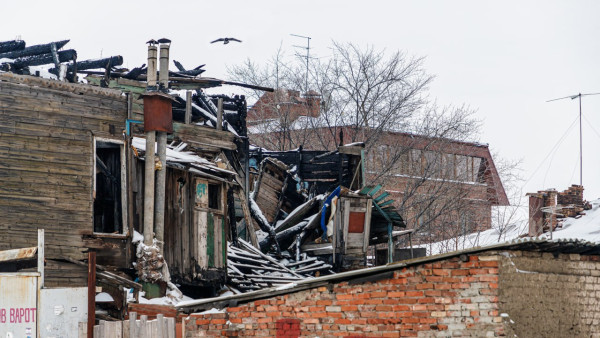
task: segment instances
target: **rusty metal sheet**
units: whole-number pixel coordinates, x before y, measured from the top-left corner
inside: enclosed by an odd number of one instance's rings
[[[172,106],[172,100],[162,95],[144,95],[144,128],[145,132],[152,131],[160,131],[169,133],[173,133]]]
[[[365,214],[364,212],[349,212],[348,228],[348,232],[351,233],[362,233],[364,232],[364,228]]]
[[[29,247],[27,248],[14,249],[8,250],[0,251],[0,262],[18,261],[19,260],[34,258],[37,251],[37,247]]]

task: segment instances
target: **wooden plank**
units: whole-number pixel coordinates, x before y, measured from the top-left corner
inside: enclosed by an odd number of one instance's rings
[[[78,95],[82,94],[91,95],[97,95],[110,96],[117,99],[121,96],[121,91],[82,84],[75,84],[36,77],[22,75],[18,75],[13,73],[0,73],[0,83],[5,84],[21,84],[37,86],[43,88],[59,89],[63,92],[75,93]]]
[[[371,201],[367,199],[367,201],[366,205],[367,209],[365,215],[365,230],[364,234],[365,234],[364,238],[363,249],[364,252],[367,252],[368,246],[369,244],[371,225],[372,201]]]
[[[349,226],[350,202],[351,202],[349,198],[342,198],[339,200],[339,206],[343,206],[343,208],[341,212],[343,216],[342,220],[343,224],[342,223],[343,229],[343,236],[344,244],[343,251],[342,253],[346,254],[346,249],[348,246],[348,234]]]
[[[191,123],[192,109],[192,92],[188,90],[187,92],[186,90],[186,105],[184,122],[185,124],[189,124]]]
[[[168,333],[166,337],[167,338],[175,338],[176,332],[176,327],[175,318],[169,317],[165,319],[167,319],[167,327]]]
[[[219,268],[223,268],[226,267],[227,257],[227,241],[225,229],[225,218],[223,217],[221,221],[221,226],[220,247],[220,261]]]
[[[94,330],[95,317],[95,300],[96,278],[96,252],[89,252],[88,255],[88,319],[88,338],[93,338],[92,333],[96,333],[92,330]]]
[[[136,320],[137,316],[137,313],[135,312],[129,312],[129,336],[127,337],[134,338],[138,336],[138,328]]]
[[[193,222],[195,212],[192,207],[193,205],[191,201],[191,188],[192,184],[188,183],[182,188],[182,207],[184,211],[182,215],[181,230],[182,238],[181,244],[182,272],[185,274],[192,273],[190,259],[191,255],[190,247],[191,249],[190,238],[193,238],[191,234],[192,232],[192,228],[196,226]],[[191,182],[191,176],[188,172],[186,182]],[[198,245],[197,242],[193,245]]]
[[[195,233],[193,238],[195,238],[195,247],[194,256],[198,264],[201,269],[205,269],[210,266],[209,261],[208,247],[208,243],[214,239],[208,237],[208,213],[204,211],[195,210],[194,215],[195,213]]]
[[[164,317],[162,314],[158,314],[156,320],[157,327],[157,331],[155,337],[165,337],[164,332],[165,328],[166,329],[164,321]]]
[[[208,267],[215,267],[215,246],[216,242],[215,233],[215,222],[212,212],[206,213],[207,217],[206,237],[206,254],[208,263]]]
[[[37,251],[38,247],[29,247],[25,248],[15,249],[0,251],[0,262],[4,262],[15,261],[33,258]]]
[[[250,236],[250,244],[256,248],[259,248],[258,240],[256,234],[248,205],[244,191],[240,190],[238,194],[242,208],[244,212],[244,218],[246,225],[246,230]]]
[[[138,335],[139,338],[149,338],[151,337],[149,331],[149,329],[147,323],[147,316],[145,315],[141,315],[140,318],[139,328]]]
[[[158,321],[155,320],[147,322],[147,326],[149,323],[149,337],[160,337],[159,334],[157,322]]]

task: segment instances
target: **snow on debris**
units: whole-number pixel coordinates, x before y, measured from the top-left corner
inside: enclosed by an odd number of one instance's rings
[[[167,162],[181,163],[185,163],[195,167],[207,169],[231,175],[235,175],[234,172],[226,169],[220,168],[210,161],[192,152],[181,150],[186,147],[179,145],[175,147],[167,146],[166,157]],[[132,144],[135,148],[145,152],[146,148],[146,139],[138,137],[133,137]],[[155,148],[156,150],[156,143]]]

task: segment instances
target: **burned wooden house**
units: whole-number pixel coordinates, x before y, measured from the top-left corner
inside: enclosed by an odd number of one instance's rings
[[[140,261],[133,242],[136,232],[151,239],[144,245],[151,246],[155,237],[160,248],[158,265],[149,268],[165,279],[170,276],[175,283],[205,288],[208,295],[225,282],[227,242],[231,240],[229,222],[235,212],[233,195],[245,197],[247,157],[244,120],[246,105],[244,97],[208,97],[201,89],[222,85],[224,81],[208,78],[197,78],[202,69],[174,71],[161,89],[161,95],[168,98],[170,108],[163,112],[171,127],[165,134],[165,158],[160,158],[160,152],[146,151],[149,127],[143,120],[149,116],[147,93],[147,70],[142,67],[130,70],[117,69],[120,58],[91,66],[59,58],[50,75],[58,70],[76,72],[70,78],[54,74],[55,80],[28,75],[40,72],[31,66],[48,63],[44,54],[36,56],[18,43],[9,58],[0,48],[2,63],[0,74],[0,117],[3,121],[0,133],[0,177],[1,181],[0,204],[4,216],[0,223],[0,250],[32,246],[37,240],[37,229],[46,229],[46,286],[84,286],[87,281],[86,267],[80,264],[88,251],[96,251],[98,264],[125,277],[135,277],[132,264]],[[153,172],[164,173],[164,184],[156,184],[157,194],[163,197],[163,204],[154,209],[164,220],[160,227],[144,228],[147,200],[147,161]],[[85,72],[87,84],[56,81],[64,78],[73,81]],[[61,45],[50,44],[50,56],[60,52]],[[20,57],[43,61],[24,63]],[[82,71],[86,68],[105,68],[101,71]],[[116,283],[115,291],[130,285]]]
[[[113,57],[88,63],[62,57],[61,45],[57,43],[31,50],[17,44],[11,57],[4,55],[0,42],[0,120],[0,208],[5,216],[0,222],[0,250],[34,246],[38,229],[46,229],[46,286],[84,286],[87,281],[85,259],[88,252],[95,251],[98,265],[107,271],[99,276],[100,283],[119,305],[111,315],[119,318],[127,307],[123,287],[143,288],[130,280],[139,277],[148,297],[160,295],[177,284],[192,296],[212,296],[218,288],[229,282],[242,291],[284,283],[320,274],[364,267],[368,248],[372,245],[390,239],[393,228],[405,226],[387,199],[388,194],[364,185],[363,145],[359,144],[341,146],[335,151],[308,151],[272,152],[249,146],[247,137],[245,97],[207,96],[202,90],[228,82],[199,76],[203,67],[187,70],[177,62],[178,71],[168,71],[168,40],[150,42],[148,65],[129,70],[115,67],[123,62],[121,57]],[[35,68],[44,62],[51,64],[47,71],[54,79],[31,76],[45,71]],[[160,48],[160,73],[155,69]],[[86,83],[72,83],[84,75]],[[12,266],[13,271],[28,267]]]

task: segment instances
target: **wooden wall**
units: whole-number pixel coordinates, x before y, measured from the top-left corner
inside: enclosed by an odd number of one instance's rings
[[[186,171],[168,168],[166,180],[165,221],[165,233],[164,256],[169,268],[172,277],[175,281],[197,285],[211,286],[224,281],[226,274],[226,247],[227,243],[225,230],[226,226],[226,184],[201,178]],[[196,184],[200,181],[220,185],[220,210],[212,209],[196,199]],[[138,165],[143,166],[141,160]]]
[[[0,250],[37,245],[37,228],[45,228],[46,256],[50,258],[68,257],[82,260],[86,246],[102,246],[101,241],[83,239],[82,235],[92,233],[93,185],[93,147],[94,137],[121,140],[127,114],[126,98],[119,91],[78,84],[72,84],[26,76],[0,73],[0,215]],[[60,265],[55,269],[48,267],[46,275],[46,285],[77,285],[86,280],[81,278],[61,279]]]

